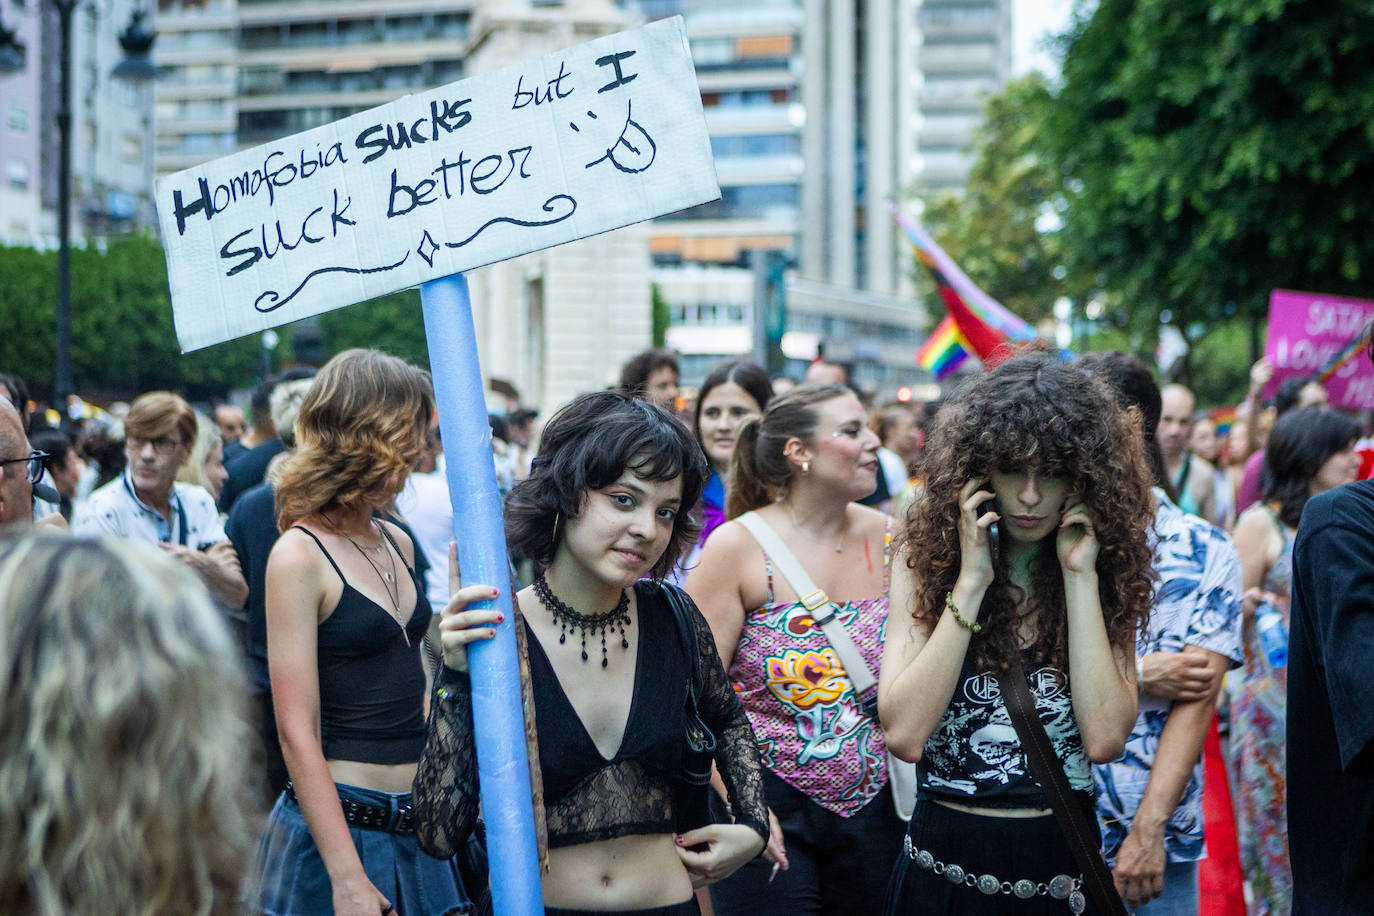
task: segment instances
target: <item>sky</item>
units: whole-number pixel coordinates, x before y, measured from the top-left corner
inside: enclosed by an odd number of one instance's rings
[[[1040,47],[1044,38],[1062,31],[1069,23],[1074,0],[1013,0],[1013,72],[1016,77],[1038,68],[1048,74],[1057,74],[1058,67],[1049,54]]]

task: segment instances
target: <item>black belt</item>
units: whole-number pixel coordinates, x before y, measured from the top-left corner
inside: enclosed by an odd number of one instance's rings
[[[394,818],[392,812],[386,807],[365,804],[341,797],[339,800],[347,823],[357,827],[394,833],[415,833],[412,806],[408,803],[400,806]],[[284,789],[284,794],[290,801],[299,804],[292,782],[288,780]]]

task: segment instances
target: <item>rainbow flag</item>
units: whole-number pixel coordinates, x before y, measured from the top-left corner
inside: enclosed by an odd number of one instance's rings
[[[1237,417],[1237,406],[1222,406],[1209,410],[1209,415],[1215,426],[1216,435],[1220,438],[1224,438],[1229,432]]]
[[[943,378],[970,355],[976,355],[983,363],[994,362],[1009,355],[1008,343],[1033,341],[1038,335],[1026,322],[1006,309],[976,286],[921,227],[890,204],[892,215],[905,232],[915,251],[917,258],[930,274],[949,313],[918,353],[918,363]]]
[[[937,380],[943,380],[963,363],[968,357],[971,346],[959,331],[953,319],[947,316],[934,330],[916,354],[916,362],[924,369],[933,372]]]

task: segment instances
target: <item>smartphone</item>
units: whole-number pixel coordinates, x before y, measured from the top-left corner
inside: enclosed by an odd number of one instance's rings
[[[994,570],[998,567],[1000,556],[1000,545],[999,522],[995,521],[988,528],[989,547]],[[996,512],[996,506],[994,501],[989,500],[981,505],[979,509],[979,517],[989,512]]]

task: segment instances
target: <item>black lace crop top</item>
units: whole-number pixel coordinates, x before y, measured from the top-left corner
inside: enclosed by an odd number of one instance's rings
[[[684,745],[685,709],[689,668],[670,606],[656,586],[642,581],[636,585],[639,642],[632,701],[621,746],[610,760],[603,757],[582,725],[536,638],[527,640],[550,848],[628,836],[675,832],[675,800]],[[469,677],[445,667],[436,685],[426,745],[414,783],[413,802],[420,846],[430,855],[446,859],[460,849],[474,826],[478,810],[478,785]],[[704,683],[698,712],[717,737],[716,761],[737,822],[751,827],[766,839],[768,832],[760,762],[754,733],[722,667],[709,627],[695,606],[691,606]],[[591,677],[601,669],[588,666]]]

